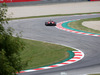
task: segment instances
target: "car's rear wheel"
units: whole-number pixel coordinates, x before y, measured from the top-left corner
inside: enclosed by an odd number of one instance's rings
[[[46,21],[45,23],[46,27],[48,24]]]

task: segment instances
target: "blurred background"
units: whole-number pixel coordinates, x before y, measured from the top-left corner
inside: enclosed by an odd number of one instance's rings
[[[92,1],[100,1],[100,0],[0,0],[0,3],[6,2],[8,6],[19,6],[32,5],[44,4],[57,3],[66,3],[75,2],[79,2]]]

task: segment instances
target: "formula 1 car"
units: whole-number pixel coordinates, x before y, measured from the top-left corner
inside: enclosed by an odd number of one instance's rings
[[[46,27],[47,26],[56,26],[56,22],[55,22],[51,20],[47,22],[45,22]]]

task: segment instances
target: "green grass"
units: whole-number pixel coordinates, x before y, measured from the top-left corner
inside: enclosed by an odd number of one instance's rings
[[[26,45],[25,48],[26,49],[21,52],[21,58],[23,62],[28,62],[28,66],[27,64],[25,68],[23,69],[25,70],[26,69],[30,69],[34,68],[41,67],[52,64],[59,62],[67,58],[68,58],[69,54],[68,55],[67,50],[74,50],[74,49],[59,45],[47,43],[43,42],[30,40],[24,40],[26,39],[22,40],[25,42]]]
[[[82,22],[87,21],[100,21],[100,17],[96,18],[92,18],[88,19],[82,19],[77,21],[71,22],[68,24],[69,27],[80,30],[93,33],[97,33],[100,34],[100,31],[99,30],[95,30],[84,26],[83,27]]]
[[[88,74],[91,75],[100,75],[100,74]]]

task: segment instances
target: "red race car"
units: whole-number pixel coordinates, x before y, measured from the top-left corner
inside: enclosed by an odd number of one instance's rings
[[[45,22],[46,27],[47,26],[56,26],[56,22],[55,22],[51,20],[47,22]]]

